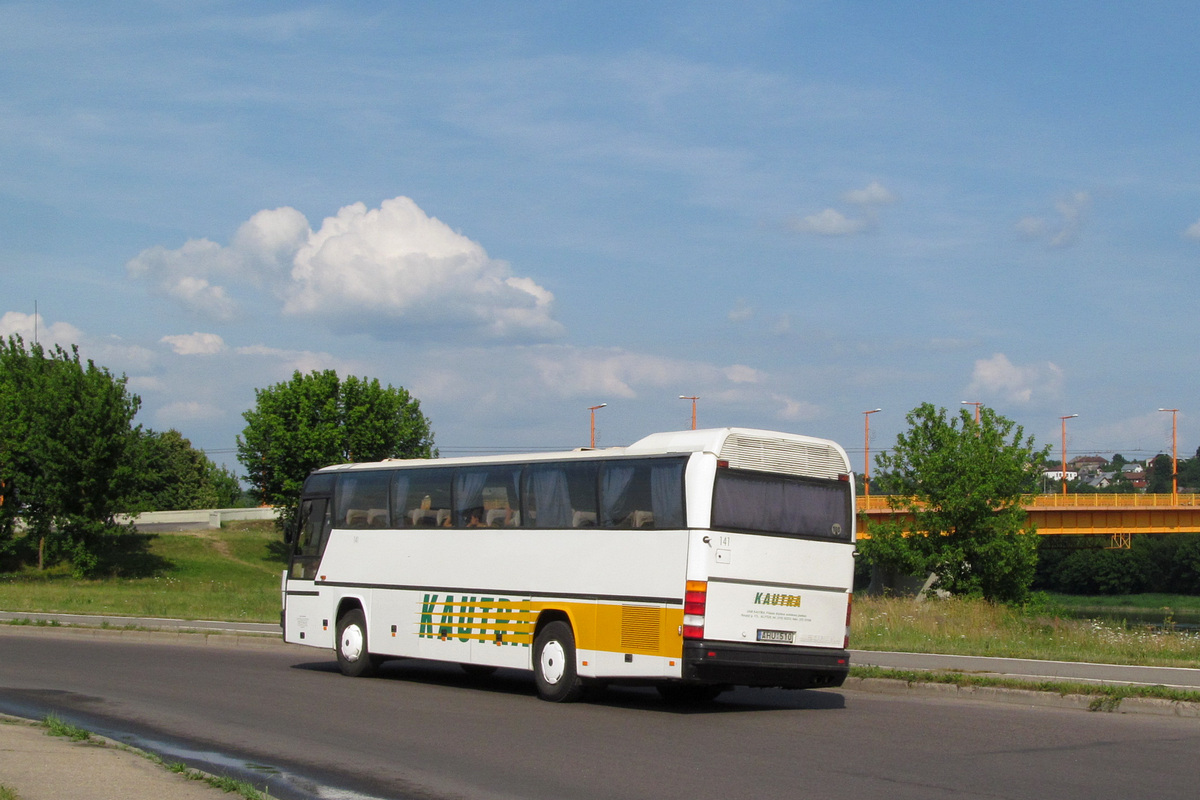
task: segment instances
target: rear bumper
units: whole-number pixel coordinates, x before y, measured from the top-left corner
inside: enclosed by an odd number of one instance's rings
[[[848,650],[780,645],[744,645],[725,642],[701,641],[684,643],[682,676],[684,680],[757,687],[806,688],[841,686],[848,674],[850,660]]]

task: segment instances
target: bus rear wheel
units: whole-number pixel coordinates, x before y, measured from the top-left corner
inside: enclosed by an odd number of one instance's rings
[[[350,677],[365,677],[373,674],[378,663],[369,653],[365,615],[361,609],[353,608],[342,615],[337,621],[335,650],[339,667],[343,674]]]
[[[583,695],[583,684],[577,673],[575,642],[573,632],[569,624],[562,621],[554,621],[546,625],[537,635],[534,643],[533,664],[538,695],[541,699],[551,702],[574,702]]]

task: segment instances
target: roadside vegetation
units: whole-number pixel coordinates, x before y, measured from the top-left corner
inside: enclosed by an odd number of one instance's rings
[[[79,356],[78,348],[46,347],[14,335],[0,339],[0,570],[15,571],[30,567],[53,573],[65,566],[76,579],[109,576],[142,577],[155,555],[123,516],[145,511],[223,508],[246,504],[248,497],[235,473],[214,463],[178,431],[155,432],[135,422],[142,400],[128,389],[128,379]],[[247,424],[237,449],[256,500],[284,509],[289,520],[302,483],[311,470],[344,461],[433,456],[433,432],[416,399],[401,387],[381,386],[377,378],[340,377],[332,370],[304,375],[296,371],[292,380],[257,392],[257,406],[244,414]]]
[[[1131,698],[1145,698],[1184,703],[1200,703],[1200,692],[1167,688],[1163,686],[1085,683],[1060,680],[1033,681],[1017,678],[973,674],[956,671],[943,671],[903,670],[867,666],[850,668],[853,678],[894,680],[912,684],[930,684],[953,685],[963,689],[983,689],[992,688],[1052,693],[1062,696],[1077,695],[1089,698],[1088,711],[1112,712],[1119,710],[1122,701]]]
[[[1175,608],[1197,607],[1200,598],[1154,595],[1162,616],[1156,623],[1076,618],[1066,604],[1058,604],[1049,596],[1035,595],[1034,602],[1021,607],[962,597],[934,599],[856,596],[851,631],[851,646],[857,649],[1163,666],[1200,667],[1200,631],[1174,628]]]
[[[1037,594],[1023,606],[999,604],[968,597],[920,600],[896,597],[871,597],[862,592],[855,596],[850,646],[859,649],[1173,666],[1200,667],[1200,630],[1177,623],[1200,615],[1200,597],[1180,595],[1078,596]],[[184,531],[146,535],[149,558],[140,577],[74,578],[67,567],[0,574],[0,611],[275,622],[279,613],[279,576],[287,558],[277,530],[272,522],[238,522],[217,530]],[[1078,618],[1093,613],[1106,620]]]
[[[135,577],[76,578],[67,564],[40,571],[32,567],[0,575],[0,610],[8,611],[270,622],[278,622],[280,573],[286,562],[285,550],[273,522],[231,523],[221,529],[155,534],[136,534],[145,540],[146,549]]]
[[[240,796],[248,800],[269,800],[269,793],[257,790],[252,784],[245,781],[224,776],[213,775],[190,768],[180,762],[167,762],[156,755],[119,744],[113,744],[93,736],[88,730],[66,722],[52,714],[44,718],[41,723],[48,735],[67,739],[74,742],[86,742],[101,747],[113,747],[140,755],[173,773],[178,774],[190,780],[203,782],[217,789]],[[7,796],[0,791],[0,800],[16,800],[17,796],[11,789]]]

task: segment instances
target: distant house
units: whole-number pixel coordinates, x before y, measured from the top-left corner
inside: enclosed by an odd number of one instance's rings
[[[1068,467],[1076,471],[1082,476],[1088,476],[1095,475],[1103,471],[1109,464],[1108,460],[1099,456],[1080,456],[1069,462]]]
[[[1130,482],[1135,489],[1144,490],[1147,485],[1147,476],[1144,467],[1140,464],[1131,463],[1124,466],[1122,470],[1122,477]]]
[[[1063,479],[1063,472],[1060,470],[1043,471],[1043,478],[1061,482]],[[1078,472],[1068,470],[1066,473],[1066,481],[1075,481],[1080,477]]]

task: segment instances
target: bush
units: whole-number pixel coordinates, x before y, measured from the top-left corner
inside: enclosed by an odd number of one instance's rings
[[[1039,544],[1039,561],[1035,587],[1042,590],[1072,594],[1092,594],[1113,595],[1155,592],[1178,594],[1200,594],[1200,534],[1147,534],[1135,536],[1129,549],[1113,549],[1097,547],[1096,537],[1045,537]]]

